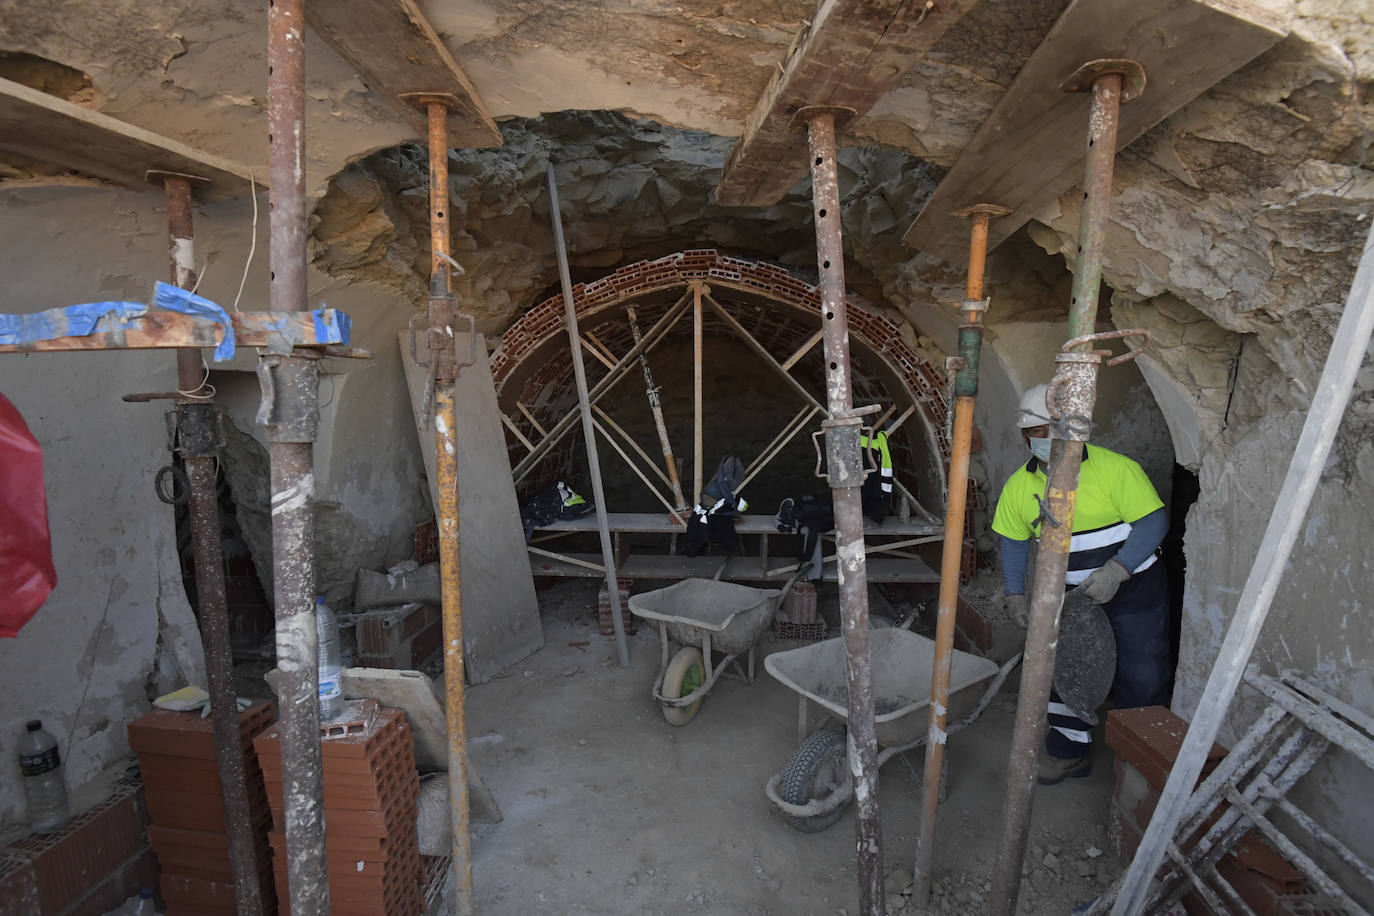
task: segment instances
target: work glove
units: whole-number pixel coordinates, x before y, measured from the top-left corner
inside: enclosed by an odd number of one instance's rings
[[[1079,590],[1089,598],[1100,604],[1105,604],[1113,599],[1122,583],[1130,577],[1130,572],[1120,563],[1113,559],[1092,572],[1084,582],[1079,586]]]
[[[1003,600],[1003,608],[1013,622],[1023,629],[1028,627],[1029,601],[1025,595],[1015,594],[1005,596]]]

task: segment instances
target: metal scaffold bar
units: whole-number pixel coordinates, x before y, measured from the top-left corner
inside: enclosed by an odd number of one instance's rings
[[[225,814],[229,858],[234,881],[236,911],[245,916],[257,916],[263,912],[249,802],[246,769],[240,739],[218,507],[216,477],[219,424],[218,411],[204,385],[201,351],[186,347],[177,351],[178,399],[176,407],[176,434],[173,446],[181,454],[187,479],[199,622],[205,653],[212,730]],[[185,176],[163,175],[168,217],[171,282],[188,291],[195,285],[193,216],[190,180]]]
[[[429,192],[429,216],[431,240],[431,268],[427,342],[434,387],[433,422],[436,457],[437,522],[439,541],[449,797],[454,916],[471,916],[474,910],[472,875],[466,725],[466,681],[463,628],[461,539],[457,445],[456,378],[466,364],[458,361],[455,331],[460,315],[451,290],[450,271],[455,266],[450,256],[448,163],[450,98],[441,94],[411,93],[405,98],[425,112],[428,138]]]
[[[266,426],[269,446],[277,665],[281,675],[279,695],[283,770],[292,775],[283,789],[290,907],[294,916],[326,916],[330,911],[330,892],[327,878],[323,810],[323,777],[318,696],[318,650],[314,598],[313,444],[318,426],[318,375],[316,358],[294,349],[289,356],[260,355],[258,371],[264,394],[258,420]],[[268,97],[270,209],[270,299],[273,312],[303,311],[307,309],[304,74],[305,37],[304,0],[273,0],[268,11]]]
[[[882,839],[878,793],[876,738],[869,629],[861,488],[865,475],[861,445],[861,416],[853,407],[835,135],[836,109],[811,106],[797,113],[806,125],[810,155],[822,320],[828,418],[824,421],[827,474],[832,491],[836,535],[840,600],[848,689],[848,764],[854,787],[859,912],[865,916],[882,916],[885,908]]]
[[[914,897],[918,907],[925,907],[930,899],[933,855],[942,778],[960,571],[964,544],[965,518],[974,409],[976,400],[984,313],[987,306],[983,293],[989,218],[1010,212],[1005,208],[983,203],[965,212],[972,218],[968,271],[959,338],[959,353],[953,362],[956,369],[953,435],[948,480],[948,493],[933,662],[923,788],[923,807],[914,871],[915,881]]]
[[[547,167],[547,178],[550,196],[551,215],[565,308],[565,316],[583,427],[586,451],[593,491],[606,581],[619,662],[623,668],[630,665],[615,567],[614,555],[607,517],[595,435],[595,426],[581,352],[576,313],[553,166],[550,162]],[[636,344],[642,353],[642,342]]]
[[[1089,438],[1101,351],[1091,351],[1087,338],[1094,334],[1120,109],[1126,85],[1132,98],[1144,87],[1144,72],[1136,62],[1100,60],[1085,65],[1061,86],[1067,91],[1092,90],[1088,119],[1086,171],[1068,329],[1069,340],[1058,357],[1047,406],[1058,427],[1052,446],[1038,552],[1035,563],[1023,668],[1008,769],[1003,826],[995,862],[990,904],[992,916],[1010,916],[1016,911],[1041,747],[1043,743],[1084,442]]]

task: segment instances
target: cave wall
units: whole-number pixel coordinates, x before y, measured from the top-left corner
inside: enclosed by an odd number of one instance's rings
[[[0,698],[0,733],[17,736],[28,718],[40,717],[61,743],[68,785],[77,807],[97,802],[109,766],[121,769],[128,749],[124,725],[148,709],[151,698],[204,676],[184,676],[159,634],[159,616],[186,628],[199,641],[181,580],[173,510],[156,499],[152,479],[168,459],[163,403],[125,404],[124,393],[170,391],[176,384],[175,359],[167,352],[0,355],[0,390],[15,403],[44,449],[46,487],[58,587],[35,618],[12,640],[0,640],[0,664],[12,685]],[[410,556],[413,525],[430,514],[397,348],[378,345],[372,362],[327,360],[321,388],[322,422],[316,449],[317,582],[329,598],[347,606],[358,566],[379,568]],[[166,215],[161,196],[85,186],[0,189],[0,270],[6,278],[5,311],[22,313],[101,299],[149,300],[153,283],[168,273]],[[258,569],[270,592],[271,550],[265,446],[254,421],[260,394],[254,373],[255,352],[240,350],[229,370],[212,363],[211,382],[219,386],[222,405],[238,429],[222,459]],[[200,293],[230,307],[249,248],[252,202],[244,200],[196,208],[197,265],[206,267]],[[354,315],[356,342],[392,341],[409,316],[381,289],[311,274],[312,307],[324,302]],[[16,757],[0,761],[0,832],[24,822],[24,801]],[[241,308],[261,308],[266,287],[266,220],[261,220],[255,261]]]
[[[58,586],[17,638],[0,640],[0,665],[8,685],[0,694],[0,730],[8,749],[29,718],[39,718],[59,742],[67,784],[77,806],[100,800],[78,790],[102,782],[106,766],[128,752],[124,724],[148,710],[166,649],[159,647],[159,613],[181,620],[191,617],[181,580],[172,508],[159,502],[153,491],[153,473],[168,461],[163,404],[125,404],[120,395],[175,388],[175,360],[169,353],[48,353],[0,355],[0,391],[15,404],[43,449],[49,521]],[[0,192],[0,272],[6,277],[4,311],[21,313],[101,299],[143,299],[154,277],[166,274],[166,218],[154,209],[152,196],[90,189],[44,188]],[[0,762],[0,830],[25,821],[25,802],[17,756],[8,752]]]
[[[1353,0],[1305,0],[1292,4],[1293,35],[1160,125],[1119,156],[1104,267],[1104,326],[1149,326],[1157,335],[1139,369],[1161,409],[1176,460],[1199,473],[1203,493],[1189,517],[1187,606],[1176,710],[1190,714],[1268,515],[1265,494],[1274,490],[1330,340],[1374,201],[1369,155],[1374,77],[1374,12]],[[695,145],[654,127],[633,142],[592,136],[607,122],[594,122],[559,177],[578,190],[569,208],[596,217],[569,226],[577,266],[587,272],[702,236],[731,248],[732,220],[745,219],[738,243],[777,232],[771,253],[801,265],[808,259],[805,197],[757,213],[715,212],[698,224],[662,215],[702,213],[723,155],[811,2],[597,5],[558,0],[531,10],[506,0],[480,5],[436,0],[427,9],[498,118],[532,118],[557,109],[613,110],[704,133]],[[854,127],[858,138],[887,145],[844,152],[845,230],[851,282],[889,309],[922,348],[947,351],[962,287],[962,270],[901,248],[899,237],[939,176],[930,167],[951,163],[1065,3],[1037,0],[1022,4],[981,4]],[[106,113],[256,166],[264,162],[265,10],[196,0],[58,0],[3,9],[5,49],[41,54],[92,76],[91,103]],[[68,676],[83,666],[77,642],[124,663],[116,673],[101,665],[83,695],[110,702],[110,723],[133,708],[155,652],[147,609],[170,522],[138,485],[84,489],[84,466],[64,468],[60,457],[49,502],[55,521],[106,511],[61,550],[74,638],[43,637],[34,654],[1,645],[26,674],[44,652],[51,667],[30,673],[54,694],[27,689],[5,702],[74,719],[82,706]],[[1257,652],[1261,664],[1303,666],[1334,692],[1368,708],[1374,692],[1360,666],[1369,648],[1348,635],[1374,580],[1357,520],[1374,508],[1369,451],[1374,375],[1366,367],[1278,604]],[[115,294],[140,294],[165,271],[165,225],[154,198],[116,191],[4,190],[8,311],[25,311]],[[1033,326],[1062,319],[1064,270],[1077,228],[1072,193],[994,253],[989,284],[994,303],[979,419],[987,443],[984,474],[995,485],[1015,462],[1005,413],[1023,387],[1046,376],[1050,332]],[[508,176],[493,184],[485,166],[471,172],[455,252],[469,269],[462,296],[495,330],[551,283],[551,250],[541,236],[547,213],[523,191],[543,180],[538,137],[512,147]],[[340,382],[331,438],[317,449],[336,481],[338,502],[358,501],[368,519],[344,524],[393,545],[406,519],[379,533],[377,515],[395,506],[420,509],[408,458],[399,449],[399,369],[380,343],[378,362]],[[422,249],[404,250],[403,221],[423,212],[423,193],[411,179],[406,197],[379,194],[376,206],[317,212],[319,240],[347,237],[351,220],[381,220],[382,254],[372,250],[379,233],[353,233],[354,250],[321,248],[311,287],[335,304],[356,304],[356,318],[381,341],[419,304],[412,280]],[[83,403],[52,365],[95,379],[102,357],[0,360],[0,382],[45,439],[129,473],[159,461],[163,434],[151,411],[97,403]],[[307,182],[317,195],[352,161],[413,138],[413,132],[330,50],[307,31]],[[90,595],[108,594],[113,577],[139,580],[120,600],[132,619],[116,639],[98,639]],[[97,375],[133,389],[166,389],[172,376],[156,358],[133,354]],[[205,293],[231,300],[247,239],[212,250]],[[71,775],[91,774],[123,741],[109,724]],[[94,540],[115,541],[118,527],[133,529],[134,556],[104,558]],[[218,211],[225,236],[244,232],[252,215],[244,201]],[[250,290],[265,298],[265,217]],[[597,163],[617,154],[636,185],[612,180]],[[336,254],[383,266],[395,276],[349,274],[349,259]],[[1125,382],[1117,404],[1143,403],[1136,381]],[[1123,451],[1149,451],[1162,439],[1157,428]],[[253,395],[241,391],[234,415],[244,418]],[[1099,423],[1128,414],[1104,402]],[[216,220],[198,213],[198,236],[214,229]],[[1254,712],[1241,702],[1230,735]],[[376,475],[364,493],[353,475]]]

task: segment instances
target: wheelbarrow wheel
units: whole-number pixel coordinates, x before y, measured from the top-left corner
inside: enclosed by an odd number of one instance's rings
[[[780,797],[789,804],[804,805],[811,801],[826,798],[840,788],[848,779],[846,736],[842,732],[831,730],[822,730],[811,735],[799,745],[783,772],[778,791]],[[814,833],[824,830],[840,819],[849,805],[847,801],[827,813],[811,817],[787,816],[792,825],[803,832]]]
[[[664,698],[675,699],[689,695],[701,687],[705,679],[702,651],[693,647],[683,647],[672,657],[665,674],[661,694]],[[695,715],[701,704],[699,700],[692,704],[682,707],[662,706],[664,719],[673,726],[685,726]]]

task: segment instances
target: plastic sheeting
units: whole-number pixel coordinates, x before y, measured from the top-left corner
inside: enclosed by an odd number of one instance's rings
[[[48,522],[41,449],[18,411],[8,399],[0,394],[0,520],[0,596],[0,637],[13,638],[41,607],[56,584]]]
[[[159,308],[214,320],[221,325],[223,336],[214,353],[215,362],[233,358],[235,350],[235,334],[232,320],[226,311],[216,303],[175,286],[158,281],[155,288],[154,304]]]

